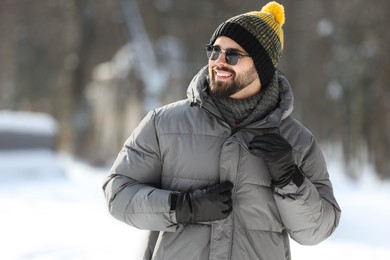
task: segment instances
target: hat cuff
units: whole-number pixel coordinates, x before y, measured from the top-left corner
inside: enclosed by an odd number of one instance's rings
[[[268,54],[260,42],[248,30],[236,23],[225,22],[221,24],[216,30],[209,41],[212,45],[219,36],[225,36],[230,38],[239,44],[250,56],[253,60],[255,65],[256,70],[259,76],[262,86],[267,86],[272,79],[274,75],[276,69],[272,62],[272,61]]]

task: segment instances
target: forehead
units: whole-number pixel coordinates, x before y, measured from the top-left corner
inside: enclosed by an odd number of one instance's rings
[[[230,38],[229,38],[225,36],[220,36],[215,40],[214,45],[218,45],[219,46],[223,49],[236,49],[244,53],[245,53],[245,50],[236,42]]]

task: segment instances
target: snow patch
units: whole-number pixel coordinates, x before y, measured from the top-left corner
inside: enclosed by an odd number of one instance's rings
[[[19,111],[14,111],[4,110],[0,112],[0,132],[6,132],[27,133],[32,134],[34,133],[39,134],[43,134],[53,136],[57,133],[58,129],[58,125],[54,118],[48,114],[42,113]]]
[[[57,153],[50,150],[42,149],[36,149],[32,150],[0,150],[0,183],[15,181],[24,183],[29,180],[38,180],[56,178],[61,178],[65,176],[65,169]]]

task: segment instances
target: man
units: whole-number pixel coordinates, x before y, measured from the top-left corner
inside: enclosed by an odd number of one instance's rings
[[[188,98],[154,110],[147,115],[124,144],[103,186],[111,215],[132,226],[142,229],[157,231],[158,239],[151,239],[145,259],[187,259],[280,260],[290,259],[289,237],[302,244],[310,245],[319,243],[330,235],[339,223],[340,209],[334,197],[324,159],[313,135],[290,115],[293,107],[293,97],[291,88],[285,77],[276,67],[283,49],[284,8],[276,2],[270,2],[259,12],[252,12],[234,17],[224,22],[216,29],[206,49],[209,60],[208,65],[195,76],[188,88]]]

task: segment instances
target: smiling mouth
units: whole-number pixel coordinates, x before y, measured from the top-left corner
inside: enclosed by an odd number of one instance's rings
[[[216,70],[215,68],[214,72],[215,76],[216,79],[221,80],[225,80],[230,78],[233,77],[233,73],[223,70]]]

